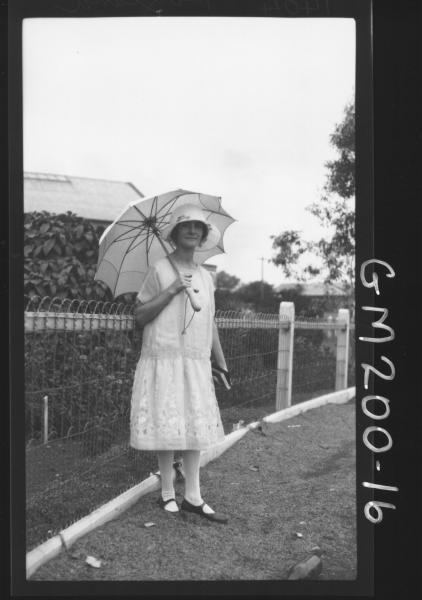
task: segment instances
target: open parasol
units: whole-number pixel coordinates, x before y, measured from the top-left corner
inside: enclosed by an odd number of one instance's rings
[[[128,292],[138,292],[149,267],[162,257],[168,256],[176,274],[179,270],[169,255],[173,248],[171,244],[163,238],[162,233],[170,223],[172,213],[177,207],[187,204],[195,205],[202,209],[207,220],[217,228],[221,237],[213,247],[198,247],[193,258],[199,265],[212,256],[224,252],[223,235],[228,226],[235,221],[222,207],[220,197],[180,189],[130,203],[108,228],[103,233],[100,240],[98,264],[95,279],[104,282],[110,289],[115,297]],[[200,309],[191,289],[186,289],[194,310]]]

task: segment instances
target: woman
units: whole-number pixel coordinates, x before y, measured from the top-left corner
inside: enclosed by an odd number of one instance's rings
[[[194,262],[194,251],[211,248],[217,244],[220,236],[218,230],[208,222],[203,211],[196,206],[186,204],[174,210],[170,223],[162,235],[176,248],[170,256],[180,272],[177,276],[168,257],[158,260],[148,271],[137,297],[140,303],[136,310],[136,320],[144,328],[141,355],[135,374],[132,394],[131,415],[131,446],[138,449],[157,451],[162,488],[159,504],[166,512],[179,513],[173,485],[174,450],[182,451],[185,482],[185,496],[179,508],[183,511],[193,512],[212,521],[226,523],[228,518],[214,511],[202,498],[199,479],[200,451],[223,439],[224,433],[214,389],[210,358],[211,353],[216,366],[228,372],[214,319],[215,308],[213,282],[208,271]],[[191,287],[201,307],[200,312],[194,312],[184,291]]]

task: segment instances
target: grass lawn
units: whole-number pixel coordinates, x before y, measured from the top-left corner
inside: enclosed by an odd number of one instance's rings
[[[263,433],[251,431],[219,458],[205,466],[201,475],[203,496],[210,505],[230,516],[228,525],[212,524],[196,515],[188,515],[186,519],[165,513],[156,504],[157,494],[148,494],[117,519],[106,524],[77,541],[73,547],[39,569],[33,576],[33,580],[252,580],[286,579],[289,567],[308,556],[314,546],[321,547],[323,568],[318,580],[350,580],[356,578],[355,419],[355,407],[352,401],[342,405],[328,405],[280,423],[265,425]],[[100,569],[90,567],[84,561],[90,555],[102,560]],[[182,483],[178,483],[178,499],[183,495]],[[154,526],[146,528],[145,522],[154,522]]]
[[[87,455],[83,440],[76,436],[67,440],[53,440],[48,444],[28,448],[26,455],[27,526],[26,530],[27,550],[32,549],[71,523],[84,516],[96,508],[137,483],[158,469],[155,453],[135,451],[128,448],[129,423],[123,422],[116,434],[113,445],[105,452],[96,456]],[[222,420],[226,434],[232,432],[233,424],[243,420],[244,424],[248,424],[275,412],[275,396],[271,392],[258,401],[241,402],[237,405],[226,405],[224,401],[220,402]],[[298,393],[293,396],[293,404],[299,403],[316,394]],[[319,390],[318,395],[325,394],[327,390]]]

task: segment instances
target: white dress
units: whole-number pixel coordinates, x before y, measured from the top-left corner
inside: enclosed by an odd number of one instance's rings
[[[192,271],[192,288],[199,291],[195,295],[201,306],[201,310],[194,313],[186,294],[181,292],[175,296],[159,315],[144,327],[141,354],[135,373],[132,392],[130,426],[130,444],[133,448],[148,450],[202,450],[225,438],[216,398],[211,369],[212,326],[215,309],[212,276],[200,265]],[[168,258],[163,258],[150,268],[137,297],[142,303],[148,302],[171,284],[176,277]],[[181,333],[189,321],[185,333]]]

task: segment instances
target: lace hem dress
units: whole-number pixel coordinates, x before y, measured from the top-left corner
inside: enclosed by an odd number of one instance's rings
[[[199,291],[195,295],[201,305],[201,310],[195,314],[184,292],[177,294],[156,318],[144,327],[141,354],[135,373],[132,391],[130,425],[130,443],[133,448],[149,450],[203,450],[225,438],[215,392],[210,360],[212,340],[212,328],[215,309],[212,276],[200,265],[192,271],[192,288]],[[137,297],[143,303],[148,302],[174,281],[175,275],[168,258],[162,258],[149,269]],[[189,322],[184,334],[181,333]]]

